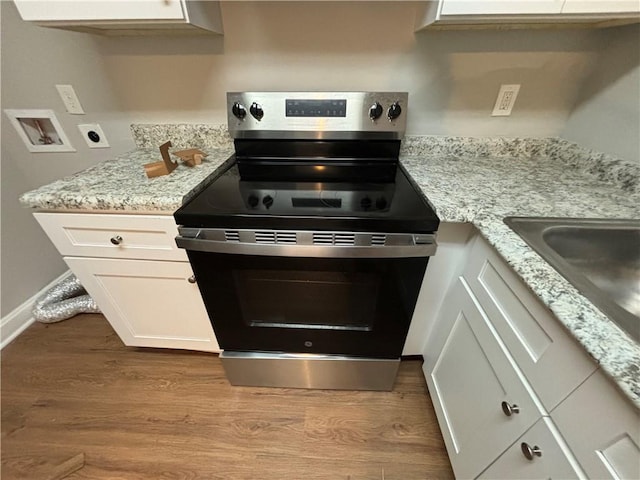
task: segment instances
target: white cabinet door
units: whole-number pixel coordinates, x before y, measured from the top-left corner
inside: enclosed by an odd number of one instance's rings
[[[464,281],[460,279],[446,298],[439,320],[438,345],[428,344],[425,356],[424,371],[454,472],[457,478],[474,478],[540,418],[541,414],[511,363],[487,318],[480,309]],[[508,416],[503,413],[502,402],[517,406],[519,412]]]
[[[182,0],[149,0],[141,1],[119,0],[18,0],[15,3],[23,19],[27,21],[56,21],[79,20],[93,21],[114,20],[184,20],[183,4]]]
[[[543,417],[504,453],[484,472],[477,479],[496,480],[505,480],[524,479],[531,480],[562,479],[579,479],[583,476],[567,448],[561,436],[549,418]],[[529,450],[529,457],[525,456],[524,450]]]
[[[549,14],[560,13],[564,0],[495,0],[491,1],[479,0],[442,0],[442,4],[441,15],[506,15]]]
[[[66,262],[88,292],[94,299],[116,332],[126,345],[165,348],[173,348],[219,352],[219,347],[197,286],[189,281],[193,274],[188,262],[175,262],[65,257]]]
[[[589,357],[581,346],[567,332],[560,322],[544,304],[538,299],[504,260],[479,234],[474,241],[463,276],[483,309],[491,320],[493,325],[527,379],[548,411],[553,408],[590,375],[596,370],[597,366]]]
[[[592,13],[596,14],[619,13],[640,13],[640,1],[636,0],[565,0],[562,10],[562,14],[577,14]]]
[[[562,433],[573,453],[589,478],[600,479],[619,479],[636,480],[640,478],[640,413],[603,373],[597,371],[590,377],[551,413],[551,417]]]

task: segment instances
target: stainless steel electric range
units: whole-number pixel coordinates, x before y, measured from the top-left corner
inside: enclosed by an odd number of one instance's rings
[[[439,218],[397,160],[404,131],[408,97],[406,93],[284,92],[228,93],[228,125],[236,150],[226,169],[174,213],[179,229],[178,246],[186,250],[222,352],[221,357],[228,379],[233,385],[382,390],[392,390],[402,351],[429,257],[435,253]]]

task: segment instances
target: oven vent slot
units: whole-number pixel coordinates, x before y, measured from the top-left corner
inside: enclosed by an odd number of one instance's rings
[[[276,237],[275,232],[271,231],[255,231],[255,242],[262,244],[276,244]]]
[[[313,232],[313,245],[328,245],[351,246],[355,245],[355,234],[351,233],[342,233],[320,232]]]
[[[256,231],[255,234],[255,243],[262,244],[296,244],[296,232]]]
[[[331,233],[324,233],[314,232],[313,235],[313,244],[326,245],[332,245],[333,243],[333,234]]]
[[[346,233],[336,233],[334,237],[334,244],[336,245],[347,246],[351,246],[355,245],[355,234],[351,233],[352,234]]]
[[[276,242],[280,244],[296,244],[297,242],[296,232],[277,232],[276,235]]]
[[[384,246],[386,242],[386,234],[372,234],[371,237],[371,245],[374,246]]]
[[[239,232],[230,230],[225,230],[225,240],[228,242],[238,242],[240,241]]]

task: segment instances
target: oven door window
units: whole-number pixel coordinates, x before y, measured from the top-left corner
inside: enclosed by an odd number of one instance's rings
[[[248,270],[233,270],[234,281],[241,309],[243,322],[250,327],[371,331],[375,317],[375,310],[381,279],[379,274],[370,272],[274,270]]]
[[[245,255],[187,251],[205,304],[221,348],[228,350],[300,353],[317,353],[387,358],[398,358],[401,353],[427,264],[427,258],[358,258],[306,258]]]

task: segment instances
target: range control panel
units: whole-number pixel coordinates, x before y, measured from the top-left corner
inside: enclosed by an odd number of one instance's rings
[[[283,183],[277,185],[248,181],[240,181],[240,189],[247,209],[251,211],[268,211],[272,214],[293,215],[312,212],[319,213],[323,212],[330,214],[336,211],[353,214],[364,212],[387,212],[391,205],[395,187],[393,183],[381,184],[376,190],[321,189],[323,190],[305,189],[300,184],[292,183],[288,185]]]
[[[229,92],[227,96],[228,126],[232,138],[252,138],[341,139],[372,138],[401,139],[405,131],[408,94],[404,92]]]

